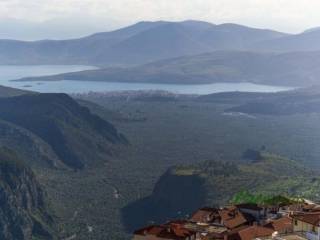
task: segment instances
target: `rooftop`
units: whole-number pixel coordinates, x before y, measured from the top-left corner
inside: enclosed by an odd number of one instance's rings
[[[190,220],[194,222],[199,222],[208,223],[214,221],[218,216],[219,218],[219,212],[218,214],[219,209],[206,207],[198,210],[194,213],[193,214]]]
[[[184,239],[187,237],[195,235],[195,232],[191,230],[185,228],[184,225],[176,223],[168,223],[170,224],[160,225],[152,225],[138,230],[133,233],[136,235],[146,236],[150,235],[155,236],[161,238],[175,239],[177,240]]]
[[[185,225],[185,228],[190,229],[190,230],[205,233],[216,233],[220,234],[227,231],[228,230],[227,228],[223,226],[213,225],[204,225],[193,223],[190,222]]]
[[[298,213],[292,214],[292,218],[296,220],[301,220],[299,221],[305,222],[311,224],[315,226],[319,226],[320,222],[320,212],[312,212],[310,213]]]
[[[292,219],[288,217],[282,217],[282,218],[271,221],[268,225],[270,225],[275,231],[282,232],[288,230],[292,228]]]
[[[254,221],[254,219],[253,217],[243,213],[233,207],[229,208],[225,208],[220,210],[219,212],[223,225],[230,229],[236,228],[237,227]]]
[[[270,236],[275,232],[273,228],[269,228],[269,227],[254,225],[256,226],[252,226],[239,231],[238,233],[241,239],[242,240],[251,240],[255,238],[261,237],[265,237]]]
[[[299,235],[293,234],[287,234],[289,235],[280,236],[280,238],[278,239],[285,240],[307,240],[307,239]],[[268,238],[260,238],[258,239],[265,240],[274,240],[270,237],[266,237]]]

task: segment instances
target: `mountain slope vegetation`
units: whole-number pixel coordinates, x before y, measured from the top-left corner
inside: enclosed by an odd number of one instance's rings
[[[46,180],[50,195],[54,201],[66,233],[65,237],[75,234],[81,239],[99,238],[130,239],[132,229],[161,219],[182,218],[201,206],[217,204],[231,199],[235,191],[261,189],[261,182],[273,184],[274,188],[266,188],[265,194],[282,190],[289,194],[309,196],[315,200],[319,199],[316,173],[307,168],[319,169],[320,113],[302,113],[287,115],[238,114],[226,110],[248,102],[275,96],[288,95],[298,91],[294,90],[289,93],[265,94],[257,93],[222,93],[199,97],[174,94],[170,95],[161,92],[145,91],[134,92],[77,94],[76,97],[99,104],[99,107],[86,102],[86,106],[91,108],[93,112],[110,121],[130,140],[130,145],[120,150],[120,155],[112,159],[106,164],[93,169],[86,168],[78,172],[50,171]],[[218,189],[208,181],[195,174],[191,176],[174,174],[169,174],[167,179],[168,168],[177,165],[187,173],[188,166],[200,168],[200,162],[206,160],[217,163],[214,172],[228,170],[231,179],[235,179],[235,183],[226,181],[229,185],[224,188],[223,181],[217,185]],[[242,166],[254,164],[262,174],[256,181],[250,180],[237,189],[238,183],[245,178]],[[272,168],[258,161],[268,152],[273,153],[276,158],[285,159],[278,164],[275,160]],[[301,171],[306,186],[300,182],[300,178],[291,176],[287,170],[295,174]],[[282,172],[288,177],[280,180],[276,175]],[[212,194],[211,202],[207,197],[207,186]],[[254,178],[260,174],[257,172],[248,176]],[[93,231],[88,233],[87,226],[93,227]],[[287,163],[285,157],[296,160]],[[313,87],[313,94],[320,92]],[[305,171],[310,178],[304,179]],[[110,120],[110,112],[115,113]],[[224,193],[224,197],[219,194],[220,190]],[[180,211],[182,206],[186,211]],[[168,213],[165,209],[171,209]]]
[[[86,165],[94,164],[99,161],[104,161],[113,154],[114,145],[119,144],[126,143],[125,138],[117,131],[113,125],[95,115],[91,114],[87,108],[81,107],[78,103],[68,96],[64,94],[37,94],[33,95],[25,95],[14,97],[0,99],[0,119],[26,130],[23,132],[33,139],[38,139],[37,143],[46,142],[45,146],[49,146],[51,150],[58,158],[65,165],[72,168],[82,168]],[[26,134],[27,130],[31,134]],[[7,124],[7,128],[11,126]],[[14,139],[14,135],[10,136]]]
[[[0,148],[0,238],[10,240],[39,239],[57,239],[57,236],[55,232],[53,219],[48,208],[45,195],[33,172],[10,150],[6,148]]]
[[[168,95],[162,92],[107,94],[77,94],[78,102],[90,109],[91,113],[97,114],[105,121],[109,121],[130,140],[130,145],[123,147],[120,143],[111,144],[108,139],[103,141],[114,154],[105,154],[89,145],[76,145],[68,142],[71,151],[88,151],[91,157],[86,159],[79,155],[79,160],[85,164],[83,168],[74,171],[74,167],[66,165],[53,148],[47,137],[32,128],[14,120],[20,112],[22,117],[28,116],[21,101],[28,103],[28,107],[39,119],[52,118],[59,129],[66,133],[65,138],[76,138],[83,141],[74,131],[79,130],[93,143],[103,138],[91,129],[94,125],[80,112],[79,107],[73,106],[75,101],[58,94],[36,94],[29,101],[29,96],[4,98],[12,108],[17,105],[17,110],[0,121],[0,145],[4,145],[15,149],[25,164],[30,165],[42,187],[47,193],[49,201],[56,216],[60,239],[75,237],[79,239],[130,239],[130,232],[126,231],[149,222],[164,219],[182,217],[203,205],[216,205],[229,201],[235,191],[248,190],[266,193],[286,191],[288,195],[295,194],[318,198],[317,174],[302,165],[319,169],[319,113],[303,113],[288,115],[264,115],[234,114],[227,109],[249,102],[298,93],[302,96],[307,93],[296,91],[275,94],[245,93],[223,93],[199,97],[193,96]],[[259,149],[297,160],[301,164],[264,152]],[[320,91],[313,87],[308,93],[315,95]],[[48,167],[44,164],[48,162],[55,167]],[[93,132],[94,136],[89,137],[89,132]],[[261,188],[262,181],[266,187]],[[31,117],[32,123],[37,122]],[[266,182],[270,183],[271,187],[267,186]],[[67,130],[60,126],[66,126]],[[283,173],[284,178],[279,177]]]

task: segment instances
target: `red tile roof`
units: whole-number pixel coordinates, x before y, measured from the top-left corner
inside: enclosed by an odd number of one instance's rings
[[[233,208],[225,208],[221,210],[219,210],[219,214],[221,218],[223,225],[230,229],[232,229],[242,225],[247,224],[253,221],[252,217],[246,214],[242,213],[238,210],[232,207]]]
[[[218,211],[218,209],[205,207],[198,210],[193,214],[190,220],[193,222],[195,222],[208,223],[213,221],[217,218],[220,218]]]
[[[176,240],[183,240],[187,238],[188,237],[195,235],[196,233],[192,231],[185,228],[182,224],[176,223],[168,223],[170,224],[162,225],[154,225],[143,228],[134,232],[135,235],[139,235],[146,236],[150,235],[155,236],[159,238],[171,239]]]
[[[274,229],[268,227],[260,226],[254,225],[256,226],[252,226],[239,231],[238,233],[240,237],[241,240],[251,240],[255,238],[261,237],[265,237],[270,236],[275,232]]]
[[[291,231],[293,227],[292,224],[292,219],[288,217],[282,217],[282,218],[275,220],[269,223],[272,228],[280,233],[282,233],[286,232]]]
[[[311,224],[315,226],[319,226],[320,222],[320,212],[313,212],[311,213],[296,213],[292,215],[292,218],[296,220],[301,220],[299,221],[305,222]]]
[[[316,204],[304,204],[303,207],[303,211],[310,212],[319,212],[320,210],[320,205]]]
[[[238,227],[228,231],[226,235],[227,240],[241,240],[241,239],[238,233],[239,233],[239,231],[246,229],[251,226],[241,226],[239,227]]]
[[[156,235],[158,234],[163,230],[163,226],[151,225],[149,226],[148,226],[144,228],[137,230],[133,233],[136,235],[147,235],[145,234]]]

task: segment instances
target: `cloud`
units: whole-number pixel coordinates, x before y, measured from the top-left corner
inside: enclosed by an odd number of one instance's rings
[[[170,20],[175,21],[189,19],[195,19],[208,21],[216,23],[229,22],[235,22],[257,27],[272,28],[284,31],[295,32],[301,31],[307,28],[320,25],[320,0],[208,0],[27,0],[0,0],[0,19],[11,18],[17,19],[23,21],[37,22],[56,21],[67,19],[77,25],[86,27],[86,22],[91,22],[87,25],[100,30],[102,27],[111,28],[122,26],[143,20]]]

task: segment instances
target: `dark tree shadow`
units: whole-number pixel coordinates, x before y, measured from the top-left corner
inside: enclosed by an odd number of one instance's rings
[[[172,175],[169,170],[167,173],[162,176],[156,185],[151,196],[139,200],[131,203],[124,207],[121,211],[123,224],[129,233],[146,225],[153,224],[163,223],[173,219],[179,219],[184,218],[195,210],[203,206],[206,198],[205,188],[203,187],[204,181],[201,177],[195,175],[185,176]]]

